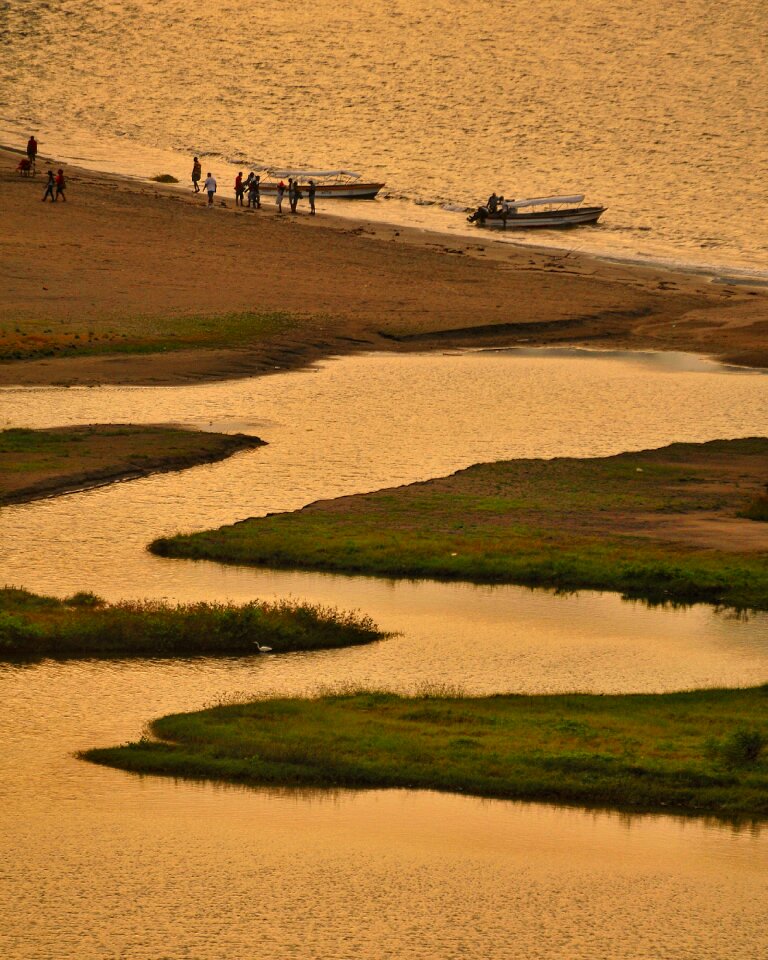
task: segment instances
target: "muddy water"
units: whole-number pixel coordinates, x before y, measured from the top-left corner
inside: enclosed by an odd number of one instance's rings
[[[456,680],[470,690],[662,689],[701,684],[760,682],[768,673],[768,619],[733,620],[706,609],[657,611],[593,593],[567,599],[524,590],[264,572],[151,558],[142,548],[153,535],[217,524],[317,499],[445,473],[475,461],[510,456],[593,455],[681,440],[766,433],[765,377],[731,372],[687,358],[551,356],[534,352],[433,357],[362,357],[330,362],[317,371],[206,387],[176,389],[8,390],[0,398],[7,424],[26,425],[103,421],[182,422],[206,428],[253,430],[271,443],[224,463],[1,511],[4,580],[55,593],[91,588],[109,597],[234,598],[288,594],[361,608],[401,635],[364,649],[236,661],[49,664],[0,669],[0,954],[9,958],[80,958],[421,957],[714,958],[762,956],[768,948],[764,924],[768,846],[760,831],[662,816],[639,817],[407,792],[278,793],[132,777],[75,761],[73,750],[137,737],[147,719],[164,712],[197,708],[231,691],[304,691],[321,682],[360,680],[407,688],[420,680]]]

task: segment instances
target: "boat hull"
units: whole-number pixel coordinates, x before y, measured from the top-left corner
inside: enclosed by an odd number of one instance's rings
[[[384,185],[383,183],[353,183],[351,184],[317,184],[315,190],[315,196],[317,200],[324,199],[374,199]],[[260,187],[260,196],[272,197],[276,196],[278,184],[274,182],[261,182]],[[299,184],[303,199],[307,197],[309,188],[308,184]],[[285,197],[287,201],[287,185]]]
[[[503,230],[537,228],[559,228],[596,223],[606,208],[599,207],[582,207],[569,210],[551,211],[539,211],[527,213],[519,213],[505,216],[500,213],[488,215],[483,222],[478,220],[478,225],[490,228]]]

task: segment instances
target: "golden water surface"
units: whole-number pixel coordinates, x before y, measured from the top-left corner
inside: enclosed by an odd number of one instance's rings
[[[330,958],[480,958],[513,956],[545,960],[723,960],[767,954],[768,841],[762,828],[664,816],[636,816],[414,792],[308,792],[248,790],[133,776],[74,759],[75,750],[134,739],[155,715],[200,707],[230,692],[303,692],[321,683],[351,680],[408,689],[421,680],[458,682],[471,692],[507,690],[651,690],[761,682],[768,676],[768,616],[734,619],[701,605],[687,610],[650,609],[595,592],[560,598],[542,591],[262,571],[154,558],[144,551],[148,539],[177,529],[209,526],[337,495],[435,476],[480,460],[513,456],[598,455],[685,439],[766,434],[768,415],[764,374],[735,372],[686,356],[513,351],[509,353],[351,357],[297,374],[187,388],[5,389],[0,394],[6,424],[34,426],[66,422],[173,420],[204,428],[256,431],[270,445],[192,470],[4,509],[0,514],[3,573],[10,582],[59,594],[90,588],[110,598],[163,595],[172,600],[293,596],[365,610],[398,636],[364,648],[249,659],[0,666],[0,955],[15,960]]]
[[[317,168],[349,167],[386,182],[388,199],[368,206],[364,214],[452,229],[466,228],[461,213],[441,209],[474,204],[495,189],[515,197],[581,192],[610,208],[598,228],[538,236],[536,240],[622,254],[767,271],[768,227],[763,211],[768,195],[768,5],[754,0],[577,0],[317,0],[309,5],[293,0],[267,6],[221,0],[211,5],[174,0],[5,0],[0,9],[0,140],[23,146],[30,131],[38,133],[43,153],[146,176],[169,171],[187,183],[193,152],[218,176],[226,196],[236,169],[261,164]]]

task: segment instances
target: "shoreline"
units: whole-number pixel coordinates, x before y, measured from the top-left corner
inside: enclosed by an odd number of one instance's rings
[[[8,229],[1,245],[9,277],[0,294],[0,327],[11,345],[0,367],[0,385],[167,384],[227,380],[304,367],[323,358],[357,352],[433,350],[446,348],[561,345],[690,352],[746,367],[768,367],[765,321],[768,290],[760,281],[713,282],[715,275],[620,261],[567,250],[438,233],[365,219],[364,208],[355,220],[319,209],[318,216],[278,214],[271,203],[259,211],[238,210],[224,189],[220,195],[226,205],[204,210],[205,203],[182,187],[68,166],[69,203],[41,207],[42,178],[20,179],[14,170],[19,152],[0,147],[0,183]],[[183,324],[193,315],[211,318],[247,311],[284,312],[296,320],[291,330],[228,341],[202,340],[193,349],[143,346],[141,351],[89,352],[89,329],[100,324],[122,325],[138,316],[147,323]],[[61,330],[75,330],[64,354],[24,360],[24,350]],[[14,336],[20,356],[13,360]]]

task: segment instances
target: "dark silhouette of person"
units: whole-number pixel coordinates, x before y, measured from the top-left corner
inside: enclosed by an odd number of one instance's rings
[[[48,178],[44,195],[41,202],[45,202],[49,196],[52,202],[55,202],[54,189],[56,185],[56,179],[53,170],[48,169],[47,174]]]
[[[38,148],[38,144],[33,134],[31,135],[28,141],[26,150],[28,158],[34,172]]]

